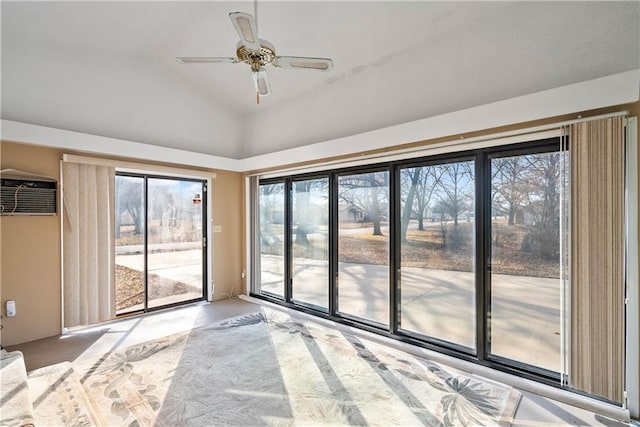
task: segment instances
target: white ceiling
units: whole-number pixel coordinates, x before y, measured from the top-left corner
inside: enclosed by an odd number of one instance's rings
[[[262,1],[258,4],[259,35],[274,44],[279,55],[333,57],[334,67],[329,73],[268,68],[273,93],[257,106],[249,68],[246,64],[212,64],[182,65],[175,62],[175,56],[234,56],[237,37],[227,13],[235,11],[253,12],[254,2],[30,2],[1,2],[2,23],[2,119],[6,119],[226,157],[241,158],[306,145],[640,68],[640,2],[416,2]]]

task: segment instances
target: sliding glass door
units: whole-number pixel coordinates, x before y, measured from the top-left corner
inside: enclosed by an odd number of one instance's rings
[[[400,227],[400,270],[398,311],[399,315],[399,328],[404,332],[421,335],[474,350],[476,345],[476,323],[475,230],[475,163],[472,159],[448,163],[400,167],[401,208]]]
[[[554,151],[527,154],[492,156],[490,160],[491,173],[490,268],[490,355],[515,361],[554,372],[561,372],[562,306],[562,283],[560,279],[561,195],[563,176],[562,159],[563,153]]]
[[[380,171],[342,175],[338,176],[338,271],[337,278],[338,312],[342,315],[359,318],[385,325],[389,325],[389,261],[390,236],[389,227],[389,171]]]
[[[115,199],[116,208],[115,223],[116,283],[116,314],[123,314],[143,310],[145,306],[145,251],[146,233],[145,229],[146,223],[145,218],[145,178],[140,176],[127,176],[117,175],[115,179],[116,194]]]
[[[284,229],[285,211],[285,189],[283,181],[278,183],[266,183],[259,186],[259,262],[260,268],[259,280],[261,292],[283,299],[285,290],[285,233]]]
[[[203,181],[141,175],[116,175],[116,285],[117,315],[135,311],[143,311],[205,298],[206,214],[206,187]]]
[[[203,198],[204,186],[202,182],[160,178],[148,178],[147,228],[149,232],[147,250],[147,274],[148,282],[147,293],[148,307],[153,308],[203,298],[204,294],[204,263],[205,247]]]
[[[295,302],[314,306],[324,311],[328,311],[329,297],[328,285],[329,273],[329,182],[327,177],[301,180],[292,182],[291,201],[291,249],[292,268],[291,273],[292,293],[291,297]]]
[[[561,240],[567,242],[560,229],[568,220],[561,215],[563,189],[568,181],[558,138],[505,147],[476,149],[472,151],[267,180],[259,184],[259,251],[260,263],[257,295],[338,321],[361,326],[429,347],[475,359],[482,363],[559,381],[563,369],[563,343],[566,339],[562,305],[566,302],[561,281]]]

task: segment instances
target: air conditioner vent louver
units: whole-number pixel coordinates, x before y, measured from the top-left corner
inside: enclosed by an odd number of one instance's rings
[[[57,211],[57,182],[51,178],[38,176],[11,170],[2,171],[0,190],[0,215],[56,215]]]

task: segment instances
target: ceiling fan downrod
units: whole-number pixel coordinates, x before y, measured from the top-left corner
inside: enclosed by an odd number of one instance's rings
[[[277,68],[300,69],[327,71],[332,68],[334,62],[329,58],[286,56],[276,56],[274,45],[258,37],[257,13],[258,14],[257,0],[254,0],[254,16],[243,12],[230,12],[229,16],[240,38],[236,46],[236,57],[176,57],[177,62],[183,64],[228,63],[247,63],[251,68],[251,72],[257,94],[257,101],[259,105],[259,98],[271,94],[269,79],[265,68],[269,65]]]

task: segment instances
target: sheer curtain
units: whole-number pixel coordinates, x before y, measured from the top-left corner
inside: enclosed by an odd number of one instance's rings
[[[624,361],[625,320],[624,316],[625,220],[625,169],[624,118],[619,116],[573,124],[568,127],[571,162],[571,286],[570,311],[571,323],[569,386],[617,402],[622,402],[624,386]]]
[[[115,168],[107,166],[90,165],[64,161],[62,169],[64,215],[63,222],[63,305],[64,327],[70,327],[90,324],[110,319],[115,317],[115,263],[114,228]]]

